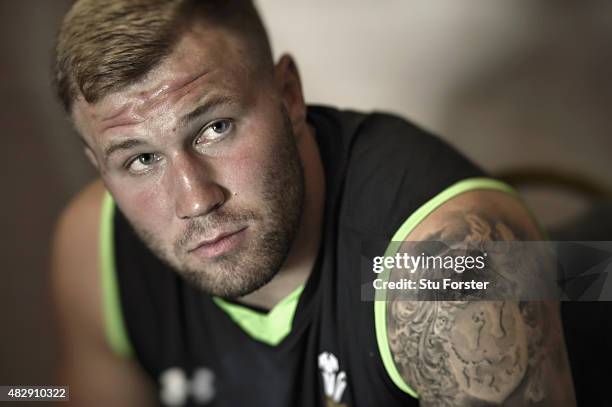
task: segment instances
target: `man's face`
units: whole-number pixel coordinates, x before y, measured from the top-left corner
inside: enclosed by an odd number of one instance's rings
[[[299,225],[303,201],[304,179],[291,123],[272,74],[257,74],[245,60],[245,45],[233,36],[219,30],[196,27],[181,38],[171,54],[141,81],[92,105],[77,99],[73,112],[75,122],[91,149],[90,156],[99,168],[107,187],[139,236],[155,254],[200,288],[212,294],[230,298],[246,295],[268,282],[282,266]]]

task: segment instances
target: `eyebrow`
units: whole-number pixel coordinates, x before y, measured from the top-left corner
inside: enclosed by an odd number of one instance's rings
[[[207,98],[205,101],[190,112],[181,117],[178,122],[178,127],[181,128],[185,127],[193,121],[199,117],[205,114],[214,107],[221,105],[233,105],[237,104],[236,100],[230,96],[222,95],[215,95]]]
[[[114,153],[121,150],[128,150],[146,144],[146,142],[140,139],[128,139],[123,141],[115,143],[111,143],[104,151],[104,157],[105,163],[108,163],[110,156]]]

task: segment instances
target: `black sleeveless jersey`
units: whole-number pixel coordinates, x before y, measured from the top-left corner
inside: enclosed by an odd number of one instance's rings
[[[109,341],[118,351],[132,355],[159,386],[161,404],[180,405],[295,407],[320,406],[418,406],[416,394],[400,380],[384,339],[386,335],[376,323],[374,303],[361,300],[359,261],[362,241],[388,240],[417,209],[431,207],[445,190],[444,200],[468,189],[494,188],[494,180],[483,178],[479,169],[442,141],[400,118],[383,113],[363,114],[324,107],[309,107],[308,120],[314,127],[326,178],[325,212],[321,248],[313,271],[305,284],[267,313],[209,296],[191,286],[156,258],[139,240],[120,211],[111,209],[102,228],[112,239],[103,255],[108,257],[103,286]]]

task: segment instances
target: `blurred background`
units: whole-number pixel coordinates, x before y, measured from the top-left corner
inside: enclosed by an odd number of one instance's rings
[[[275,56],[289,51],[296,59],[301,72],[307,101],[363,110],[385,110],[395,112],[438,134],[489,171],[517,183],[527,201],[545,227],[561,236],[564,228],[596,210],[600,214],[591,230],[573,238],[612,240],[609,229],[601,230],[606,212],[605,198],[612,188],[612,82],[608,78],[612,68],[612,2],[605,0],[445,0],[429,1],[403,0],[358,0],[290,2],[278,0],[258,0],[258,4],[271,35]],[[50,85],[51,55],[57,27],[71,0],[0,1],[0,68],[1,178],[4,189],[0,233],[2,268],[0,283],[0,384],[49,384],[57,358],[48,291],[49,242],[56,217],[70,198],[95,176],[70,125],[53,96]]]

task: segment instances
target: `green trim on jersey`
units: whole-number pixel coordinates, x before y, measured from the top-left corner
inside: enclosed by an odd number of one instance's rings
[[[102,204],[101,213],[99,246],[102,293],[102,305],[106,335],[110,347],[116,354],[126,357],[132,357],[134,353],[129,340],[122,313],[115,264],[113,227],[114,203],[110,193],[105,193]],[[212,297],[213,301],[252,338],[271,346],[276,346],[290,333],[295,312],[304,287],[302,284],[277,304],[267,313],[261,313],[244,306],[228,302],[218,297]],[[403,241],[410,232],[435,209],[452,198],[464,192],[479,189],[493,189],[516,195],[515,191],[505,183],[487,178],[470,178],[454,184],[423,205],[408,218],[393,236],[392,242],[384,254],[392,257],[399,248],[398,242]],[[401,389],[414,397],[418,398],[418,394],[403,381],[393,361],[387,340],[386,325],[386,293],[378,289],[374,303],[376,335],[380,354],[387,372],[395,384]],[[381,279],[388,279],[388,269],[381,273]]]
[[[102,203],[99,236],[99,264],[101,272],[102,306],[107,341],[111,349],[120,356],[129,357],[133,356],[133,351],[129,341],[122,314],[118,283],[116,273],[114,247],[114,223],[113,219],[114,211],[114,203],[110,194],[106,191]]]
[[[498,190],[515,196],[519,196],[514,189],[503,182],[488,178],[479,177],[466,179],[457,182],[444,190],[423,205],[409,216],[407,220],[403,223],[394,235],[384,255],[389,256],[394,256],[405,239],[424,219],[440,206],[451,199],[465,192],[481,189]],[[403,380],[395,364],[388,344],[386,320],[386,290],[376,290],[374,305],[376,337],[379,350],[383,363],[388,374],[396,386],[413,397],[418,398],[418,394]],[[384,281],[388,281],[390,271],[386,268],[379,276]]]
[[[244,306],[228,302],[218,297],[213,297],[213,301],[235,322],[250,336],[254,339],[271,346],[276,346],[291,332],[292,324],[295,312],[304,286],[302,284],[278,303],[267,313],[261,313]]]

